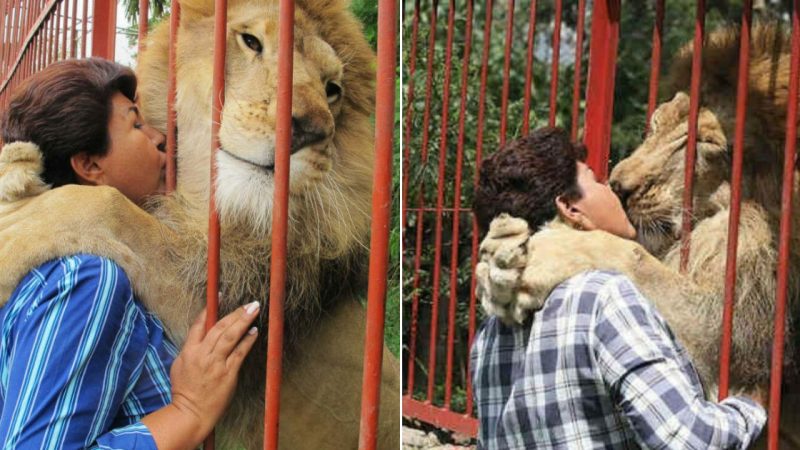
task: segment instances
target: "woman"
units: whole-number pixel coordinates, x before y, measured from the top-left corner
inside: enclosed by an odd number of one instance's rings
[[[758,436],[766,422],[762,390],[726,398],[719,403],[707,401],[695,367],[661,315],[624,275],[591,270],[575,276],[558,286],[529,318],[518,315],[497,303],[475,338],[471,352],[473,391],[479,419],[479,448],[747,448]],[[618,198],[606,184],[599,182],[584,161],[585,147],[571,143],[566,132],[556,128],[543,128],[510,143],[484,160],[474,208],[480,228],[489,232],[489,240],[505,241],[510,233],[498,233],[499,223],[523,236],[513,245],[502,249],[513,256],[513,249],[527,240],[528,230],[548,234],[547,227],[570,227],[582,230],[602,230],[628,240],[636,236]],[[503,218],[489,222],[502,212],[525,220]],[[490,269],[484,271],[483,283],[487,283]],[[495,241],[488,246],[503,246]]]
[[[203,314],[193,323],[180,355],[166,336],[161,322],[136,300],[125,272],[114,261],[82,253],[47,262],[29,272],[0,311],[0,440],[6,448],[67,448],[194,449],[212,429],[230,401],[242,361],[254,343],[258,330],[250,327],[260,307],[256,301],[228,315],[206,333]],[[114,187],[139,206],[150,196],[164,191],[164,136],[144,124],[135,104],[136,78],[131,69],[100,59],[61,61],[32,76],[15,91],[2,120],[2,138],[5,143],[24,141],[36,144],[44,156],[43,181],[55,188],[66,184],[105,185]]]

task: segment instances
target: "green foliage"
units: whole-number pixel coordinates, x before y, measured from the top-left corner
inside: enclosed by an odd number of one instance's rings
[[[434,369],[434,404],[441,405],[445,379],[451,299],[454,303],[454,324],[453,405],[465,405],[457,396],[465,390],[471,304],[474,233],[470,211],[451,212],[458,198],[461,209],[472,206],[476,161],[500,147],[506,34],[509,1],[494,0],[489,42],[485,42],[486,2],[470,0],[456,1],[452,27],[448,25],[449,1],[420,0],[419,28],[416,44],[416,57],[412,62],[414,2],[408,0],[403,3],[404,21],[403,73],[405,82],[405,109],[410,126],[403,150],[408,150],[406,207],[411,209],[407,215],[404,232],[403,321],[404,364],[407,368],[410,346],[416,345],[414,397],[426,399],[428,374]],[[655,2],[623,1],[616,71],[611,149],[612,164],[630,153],[641,142],[647,109]],[[531,130],[548,124],[554,20],[553,2],[537,2],[534,50],[529,52],[527,38],[531,0],[517,0],[512,21],[506,138],[512,139],[522,134],[525,89],[531,93],[531,107],[528,116]],[[572,127],[572,103],[575,72],[577,1],[564,2],[556,109],[556,124],[568,130]],[[662,77],[669,68],[670,57],[693,38],[696,0],[670,0],[666,5],[661,65]],[[741,23],[742,0],[707,0],[706,31],[711,31],[720,26]],[[582,128],[591,32],[592,2],[588,2],[583,50],[579,109],[577,117]],[[769,0],[754,13],[755,17],[785,20],[792,5],[784,1]],[[485,116],[480,119],[482,58],[486,44]],[[436,367],[429,367],[431,331],[435,325]],[[472,34],[466,37],[468,2],[475,4]],[[532,84],[525,85],[527,54],[533,53]],[[456,190],[459,148],[462,152],[462,185]],[[446,65],[448,31],[453,39],[451,66]],[[432,9],[436,8],[435,42],[431,49]],[[461,100],[465,101],[464,133],[459,130]],[[471,51],[464,66],[467,39],[471,41]],[[462,100],[462,76],[466,76],[466,96]],[[420,309],[416,320],[412,322],[412,308]],[[437,204],[444,207],[442,214],[436,212]],[[416,330],[415,343],[411,341],[412,329]],[[445,102],[445,91],[449,91],[449,102]],[[667,93],[663,93],[658,101],[665,101]],[[422,203],[424,212],[414,210]],[[456,236],[454,222],[460,226]],[[475,321],[480,324],[480,310]]]
[[[168,13],[168,9],[171,3],[171,0],[148,0],[149,2],[148,10],[150,19],[159,19]],[[134,26],[138,28],[139,4],[139,0],[122,0],[126,20],[128,21],[129,25]]]

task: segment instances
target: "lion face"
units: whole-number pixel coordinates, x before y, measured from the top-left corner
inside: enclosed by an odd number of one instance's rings
[[[241,82],[227,89],[220,134],[219,171],[225,179],[254,179],[268,185],[274,175],[278,37],[275,16],[270,8],[249,6],[233,9],[229,23],[228,70],[241,75]],[[343,64],[331,46],[318,35],[311,22],[300,12],[295,33],[292,118],[291,192],[296,194],[304,192],[314,183],[320,181],[331,169],[336,150],[333,140],[336,118],[340,113],[345,93],[342,86]]]
[[[373,138],[370,116],[374,110],[374,55],[365,40],[359,23],[340,0],[297,0],[295,15],[292,104],[292,143],[290,163],[290,234],[315,243],[312,251],[323,255],[340,253],[362,238],[369,224]],[[258,232],[268,232],[271,224],[275,154],[278,30],[278,4],[269,0],[231,1],[228,7],[225,100],[220,127],[220,147],[217,153],[216,201],[223,222],[243,224]],[[178,181],[177,191],[193,204],[205,204],[210,188],[209,179],[213,69],[213,43],[214,17],[213,2],[206,0],[184,0],[177,45]],[[141,96],[147,120],[159,124],[164,117],[165,63],[168,35],[164,26],[155,31],[140,61]],[[307,239],[310,232],[319,239]]]
[[[680,237],[684,188],[685,156],[688,136],[689,96],[679,92],[673,99],[657,108],[652,116],[650,130],[644,142],[627,158],[621,161],[613,170],[610,177],[610,184],[620,197],[632,223],[637,229],[638,240],[654,254],[661,254]],[[728,163],[727,140],[723,130],[714,114],[706,110],[701,110],[698,122],[697,155],[695,174],[693,217],[695,221],[710,215],[717,207],[712,200],[712,194],[725,188]]]

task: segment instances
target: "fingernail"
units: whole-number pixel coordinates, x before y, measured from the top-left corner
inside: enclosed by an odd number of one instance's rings
[[[258,331],[256,327],[253,327],[248,330],[248,335],[253,335],[257,334],[257,330]]]
[[[259,307],[260,307],[259,302],[255,301],[251,303],[246,305],[245,305],[244,309],[246,314],[251,315],[258,311]]]

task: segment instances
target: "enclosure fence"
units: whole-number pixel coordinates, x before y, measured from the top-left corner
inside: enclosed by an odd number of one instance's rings
[[[566,11],[562,0],[550,2],[509,0],[423,2],[416,0],[405,9],[406,32],[403,165],[402,220],[404,235],[404,331],[405,335],[403,416],[474,437],[478,426],[474,411],[468,352],[475,335],[477,318],[474,269],[478,259],[478,226],[468,204],[478,181],[486,145],[493,149],[503,145],[510,135],[526,135],[532,126],[531,117],[540,125],[564,125],[576,140],[582,127],[582,139],[588,150],[587,162],[601,181],[608,177],[622,4],[619,0],[596,0],[587,7],[585,0],[568,5],[574,27],[567,35],[562,30],[562,19]],[[797,113],[800,53],[800,1],[793,0],[787,17],[791,24],[791,63],[785,141],[774,332],[769,401],[768,445],[772,450],[778,447],[785,324],[789,273],[789,250],[797,137]],[[738,236],[742,190],[742,163],[753,3],[745,0],[742,11],[731,185],[731,203],[725,279],[725,304],[720,355],[719,398],[728,396]],[[688,140],[685,164],[681,265],[685,269],[689,256],[693,207],[692,199],[700,102],[702,47],[705,38],[706,8],[704,0],[697,0],[695,12]],[[657,103],[663,44],[668,35],[664,30],[665,0],[654,0],[654,22],[636,24],[652,30],[647,106],[643,124],[648,124]],[[588,67],[582,68],[586,14],[590,14]],[[559,104],[559,94],[569,88],[559,86],[559,80],[571,80],[571,104]],[[545,28],[552,31],[546,41],[536,31],[545,15]],[[472,51],[481,43],[479,72]],[[474,144],[474,157],[467,159],[464,146]],[[462,57],[460,64],[453,59],[454,41]],[[458,104],[453,104],[450,93],[460,87]],[[438,143],[438,162],[431,161],[434,144]],[[566,48],[572,64],[567,66],[561,59]],[[527,16],[527,24],[521,24],[514,14]],[[457,107],[457,119],[452,119],[449,112]],[[458,85],[452,78],[454,72],[461,76]],[[459,124],[456,131],[449,129],[454,120]],[[439,22],[446,11],[446,26]],[[430,133],[438,128],[438,140]],[[499,11],[504,21],[494,18]]]
[[[374,449],[376,445],[384,330],[385,304],[387,282],[389,229],[391,209],[393,133],[395,92],[397,5],[395,0],[378,0],[378,42],[375,149],[367,315],[359,449]],[[69,58],[93,56],[114,60],[117,1],[90,0],[0,0],[0,35],[3,41],[0,56],[0,111],[8,106],[10,94],[28,77],[52,63]],[[294,0],[279,0],[279,48],[275,172],[270,280],[268,340],[264,430],[264,449],[278,449],[278,426],[283,344],[283,307],[285,295],[289,172],[292,125],[292,68],[294,41]],[[227,0],[215,0],[214,101],[212,112],[212,153],[219,148],[218,134],[224,102]],[[180,4],[178,0],[173,0],[171,6],[168,92],[167,154],[167,184],[169,192],[175,189],[176,177],[175,155],[176,149],[175,111],[176,73],[175,63]],[[215,189],[210,189],[207,301],[207,328],[217,321],[218,309],[220,247],[220,226],[215,204]],[[139,47],[141,51],[147,32],[148,0],[139,0]],[[204,449],[214,449],[214,432],[204,442]],[[211,158],[210,176],[213,181],[216,171],[215,158]]]

